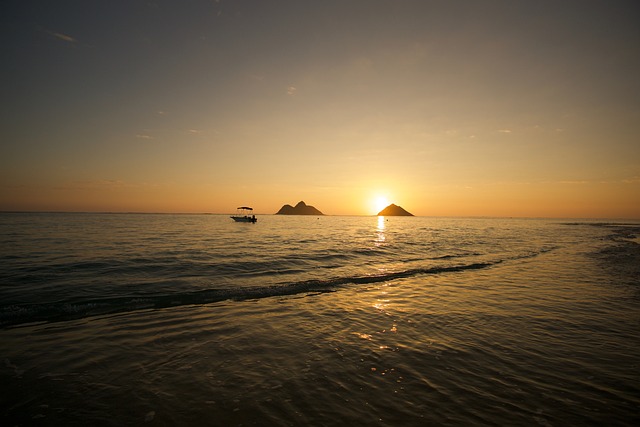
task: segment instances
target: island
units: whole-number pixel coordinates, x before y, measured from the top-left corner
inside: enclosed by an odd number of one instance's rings
[[[394,204],[391,204],[385,208],[376,215],[381,216],[415,216],[401,207]]]
[[[325,215],[321,211],[310,205],[306,205],[304,201],[301,201],[294,207],[286,203],[275,215]]]

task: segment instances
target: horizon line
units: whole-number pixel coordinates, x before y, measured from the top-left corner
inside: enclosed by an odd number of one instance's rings
[[[103,214],[126,215],[233,215],[233,212],[226,213],[214,212],[170,212],[148,211],[64,211],[42,210],[0,210],[0,214]],[[505,215],[501,216],[493,215],[415,215],[414,213],[413,217],[433,218],[457,218],[480,219],[538,219],[561,220],[565,219],[596,220],[627,220],[640,221],[640,217],[603,217],[577,216],[573,217],[555,216],[525,216]],[[269,216],[296,217],[319,217],[323,216],[342,217],[411,217],[407,216],[366,214],[333,214],[311,215],[288,215],[273,213],[256,213],[255,215]]]

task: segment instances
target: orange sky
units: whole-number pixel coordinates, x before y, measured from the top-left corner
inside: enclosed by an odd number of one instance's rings
[[[640,217],[640,54],[638,49],[640,8],[632,1],[593,2],[575,1],[558,2],[366,1],[286,2],[212,1],[136,3],[17,1],[3,3],[2,68],[2,113],[0,117],[0,210],[190,212],[230,213],[239,205],[252,205],[258,213],[274,213],[283,205],[303,200],[328,214],[376,214],[375,200],[383,197],[419,216]]]

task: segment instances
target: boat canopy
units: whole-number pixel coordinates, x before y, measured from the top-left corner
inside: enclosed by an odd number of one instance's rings
[[[248,210],[252,211],[253,209],[253,208],[245,206],[240,206],[242,207],[238,207],[237,209],[244,210]]]

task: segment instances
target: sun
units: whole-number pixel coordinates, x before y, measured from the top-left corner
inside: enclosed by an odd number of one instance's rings
[[[389,202],[386,196],[376,196],[372,203],[372,207],[373,206],[375,210],[374,214],[376,214],[389,205]]]

